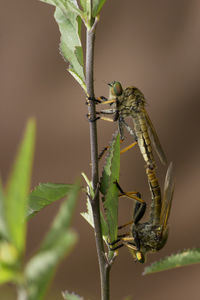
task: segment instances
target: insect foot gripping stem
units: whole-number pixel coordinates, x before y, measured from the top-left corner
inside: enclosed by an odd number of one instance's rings
[[[110,100],[107,98],[103,96],[99,96],[101,97],[87,97],[86,104],[90,105],[88,104],[90,104],[89,101],[92,101],[96,103],[94,104],[108,104],[113,105],[111,104],[116,103],[116,99],[110,99]]]
[[[100,117],[99,116],[94,118],[93,119],[89,113],[86,115],[86,116],[89,122],[94,122],[100,119]]]
[[[102,96],[103,97],[94,98],[96,97],[87,97],[86,100],[86,104],[89,105],[89,101],[92,101],[96,103],[94,104],[98,104],[103,102],[101,101],[106,99]]]

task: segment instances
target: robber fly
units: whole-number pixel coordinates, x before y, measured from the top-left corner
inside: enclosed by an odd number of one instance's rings
[[[170,213],[171,206],[174,188],[173,167],[171,162],[167,171],[164,185],[164,189],[162,201],[159,209],[155,209],[156,204],[152,196],[152,202],[149,221],[148,222],[140,223],[140,221],[145,213],[146,205],[145,203],[137,202],[136,203],[133,216],[133,221],[119,227],[119,229],[126,227],[128,225],[132,224],[130,232],[125,234],[119,235],[117,240],[109,244],[110,250],[115,250],[125,245],[129,248],[135,260],[141,263],[145,262],[147,252],[154,252],[158,251],[163,248],[167,240],[168,236],[168,220]]]
[[[153,125],[145,109],[146,101],[142,92],[137,88],[132,86],[125,89],[124,90],[119,82],[115,81],[109,84],[110,88],[109,94],[109,98],[101,97],[99,101],[103,104],[115,104],[115,107],[110,109],[100,111],[99,114],[114,114],[113,121],[118,121],[119,130],[122,141],[124,138],[124,126],[128,131],[134,138],[137,142],[143,157],[147,165],[147,168],[154,169],[155,165],[151,144],[153,145],[158,155],[161,162],[165,165],[167,161],[164,153]],[[133,121],[134,125],[134,130],[125,122],[125,118],[131,117]],[[105,120],[111,120],[111,119],[104,117],[98,117]]]

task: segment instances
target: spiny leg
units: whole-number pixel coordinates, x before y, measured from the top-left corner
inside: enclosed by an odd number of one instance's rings
[[[124,192],[123,190],[117,181],[113,182],[115,183],[120,192],[119,197],[121,197],[125,196],[131,199],[133,199],[141,203],[145,203],[143,199],[141,198],[141,194],[137,192],[133,191],[129,192]]]
[[[99,96],[101,97],[87,97],[86,102],[87,105],[91,104],[88,102],[90,101],[94,101],[96,105],[97,104],[112,104],[116,102],[116,100],[114,99],[109,99],[109,100],[105,97],[103,96]]]
[[[102,151],[100,153],[98,157],[99,160],[102,158],[105,153],[110,147],[111,146],[108,146],[104,147]],[[120,140],[120,144],[121,143],[124,141]]]
[[[131,241],[133,240],[132,236],[131,238],[129,233],[125,233],[125,234],[118,235],[118,238],[114,241],[110,243],[108,242],[109,249],[113,251],[114,251],[124,246],[124,243],[118,245],[114,247],[111,247],[121,241]]]
[[[132,148],[136,145],[137,145],[137,142],[135,142],[131,144],[124,148],[120,151],[120,154],[122,154],[126,152]]]
[[[132,224],[133,224],[134,221],[132,219],[131,221],[125,224],[118,226],[118,228],[119,230],[124,228]]]
[[[145,202],[143,203],[136,202],[134,210],[133,218],[134,220],[134,224],[137,224],[142,218],[143,217],[146,210],[146,204]]]
[[[123,118],[122,118],[119,120],[122,124],[123,122],[123,124],[126,128],[127,130],[130,134],[131,135],[132,135],[135,141],[137,141],[137,137],[134,130],[127,124]]]
[[[136,142],[135,142],[131,144],[120,151],[120,154],[122,154],[126,152],[132,148],[138,143]],[[100,153],[98,157],[99,160],[102,158],[105,153],[110,147],[111,146],[108,146],[104,147],[104,148]],[[122,141],[124,140],[120,140],[120,143],[124,142]],[[111,122],[111,119],[110,120]]]

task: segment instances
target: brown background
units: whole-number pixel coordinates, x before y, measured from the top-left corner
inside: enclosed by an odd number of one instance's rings
[[[95,87],[96,95],[107,95],[109,89],[105,83],[115,80],[121,81],[124,87],[133,84],[142,89],[148,101],[147,109],[152,119],[169,160],[175,163],[176,186],[170,221],[170,233],[167,245],[160,253],[149,255],[147,264],[185,248],[199,247],[199,224],[200,215],[199,192],[199,168],[200,84],[199,80],[200,68],[200,0],[138,1],[125,1],[113,0],[107,2],[103,9],[97,31],[95,55]],[[40,182],[64,182],[71,183],[79,176],[81,171],[90,174],[90,159],[88,123],[85,116],[87,112],[84,93],[68,72],[67,67],[58,52],[59,34],[58,29],[53,17],[54,8],[36,0],[1,0],[0,5],[0,138],[1,142],[0,159],[1,174],[4,182],[11,166],[23,130],[28,117],[35,116],[37,120],[37,140],[32,185],[34,186]],[[126,249],[122,249],[111,271],[111,291],[112,299],[120,299],[128,295],[133,295],[133,299],[183,299],[199,299],[199,265],[182,268],[153,275],[141,276],[144,266],[134,262]],[[85,299],[99,299],[99,278],[93,233],[91,229],[79,214],[85,207],[85,200],[83,196],[78,204],[73,224],[80,236],[79,242],[74,252],[60,266],[50,291],[46,299],[61,299],[60,291],[66,289],[83,295]],[[149,196],[144,170],[144,163],[137,148],[122,156],[121,183],[125,190],[138,189],[147,200]],[[59,205],[53,205],[30,221],[28,237],[28,257],[36,250],[47,229]],[[98,121],[100,151],[109,141],[117,125]],[[120,222],[130,220],[132,204],[129,200],[120,200]],[[0,289],[0,299],[15,299],[14,290],[7,286]],[[159,166],[161,179],[165,171]]]

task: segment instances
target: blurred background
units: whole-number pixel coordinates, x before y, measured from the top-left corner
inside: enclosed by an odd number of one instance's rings
[[[170,219],[170,234],[166,247],[158,253],[149,255],[147,264],[185,248],[199,247],[199,235],[200,204],[199,197],[200,161],[199,153],[200,147],[199,131],[200,119],[200,1],[196,0],[141,1],[131,0],[124,1],[110,0],[104,6],[97,29],[95,53],[95,94],[108,96],[108,87],[106,83],[114,80],[121,81],[123,88],[133,84],[142,90],[148,102],[147,110],[153,122],[169,161],[174,161],[176,184]],[[89,126],[86,118],[87,108],[83,91],[67,71],[67,66],[60,55],[58,48],[60,35],[53,17],[54,8],[36,0],[0,1],[0,138],[1,142],[0,159],[1,175],[5,183],[27,120],[31,116],[35,116],[37,121],[37,139],[32,183],[32,187],[42,182],[73,183],[83,170],[90,177],[90,164]],[[130,294],[135,299],[183,299],[199,299],[199,280],[200,266],[196,265],[151,275],[143,276],[144,266],[134,262],[127,249],[122,249],[111,271],[111,299],[122,299]],[[61,299],[61,290],[75,291],[86,299],[99,299],[100,288],[98,268],[93,231],[79,213],[85,210],[85,195],[79,198],[73,225],[79,234],[79,242],[71,256],[60,265],[46,299]],[[137,147],[122,156],[120,182],[124,190],[139,190],[145,200],[150,204],[150,197],[146,180],[143,160]],[[31,220],[28,233],[27,258],[31,256],[37,248],[59,206],[57,202]],[[98,120],[99,152],[110,140],[117,125]],[[120,199],[120,224],[129,221],[132,215],[132,204],[130,200]],[[15,290],[10,286],[0,287],[0,299],[15,299]],[[158,162],[158,173],[162,184],[166,170]],[[83,41],[85,33],[83,29]]]

